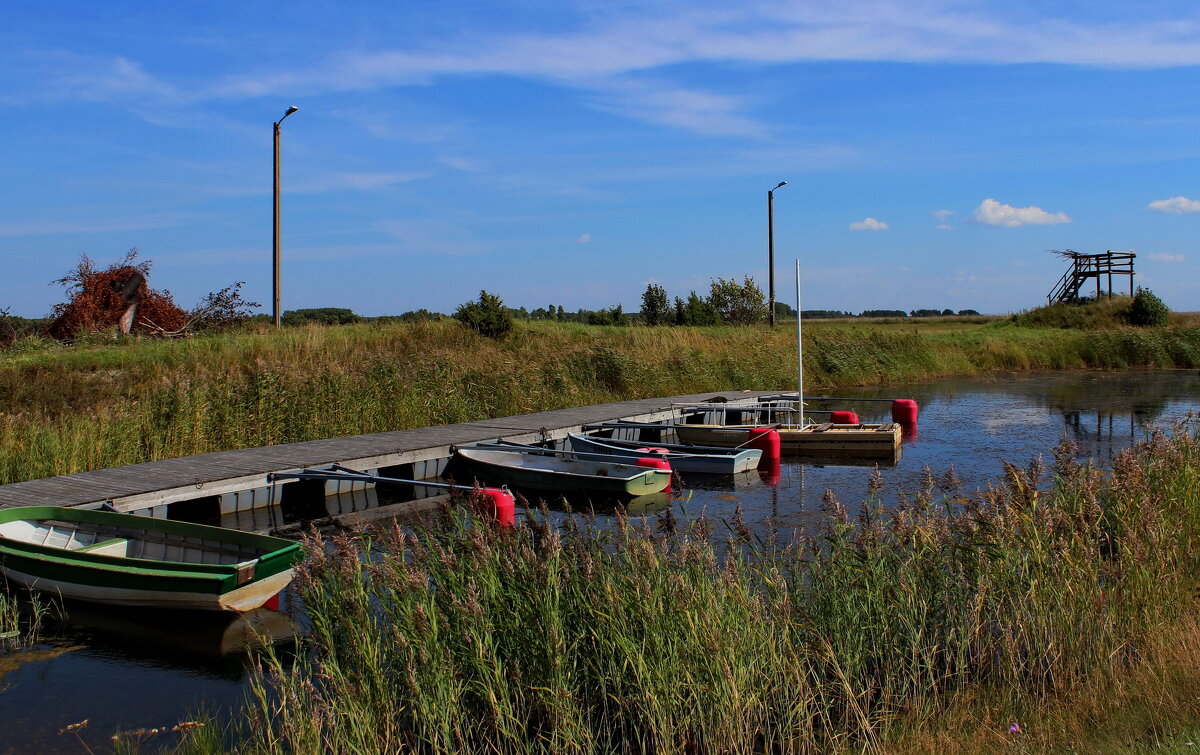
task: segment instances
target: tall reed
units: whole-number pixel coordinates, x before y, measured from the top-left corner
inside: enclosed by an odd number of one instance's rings
[[[13,593],[7,592],[0,584],[0,653],[6,650],[28,646],[39,641],[44,624],[52,608],[49,603],[35,595],[30,594],[24,604]]]
[[[920,489],[889,510],[874,495],[855,521],[830,493],[819,532],[754,536],[736,513],[722,537],[704,516],[682,528],[668,516],[654,529],[621,521],[609,531],[572,517],[557,529],[543,511],[510,530],[447,511],[436,525],[407,532],[395,526],[363,539],[308,540],[308,558],[296,583],[312,623],[302,660],[292,669],[270,661],[246,713],[252,734],[238,745],[246,752],[803,752],[872,748],[888,737],[889,724],[900,712],[937,707],[951,693],[978,686],[1000,691],[1014,705],[1072,688],[1135,657],[1155,628],[1183,612],[1200,570],[1194,556],[1200,535],[1200,440],[1185,432],[1156,436],[1121,455],[1109,473],[1077,460],[1068,445],[1057,449],[1053,466],[1014,467],[979,495],[963,496],[952,473],[938,480],[929,473]]]

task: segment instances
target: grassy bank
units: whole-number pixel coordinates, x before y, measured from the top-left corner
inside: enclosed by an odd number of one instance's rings
[[[297,586],[312,622],[306,659],[293,669],[269,668],[261,693],[246,709],[240,750],[248,752],[824,752],[836,750],[1090,751],[1127,741],[1171,743],[1196,718],[1194,642],[1172,651],[1170,641],[1195,626],[1192,598],[1200,568],[1194,557],[1200,536],[1200,441],[1183,433],[1156,437],[1121,455],[1108,473],[1081,464],[1063,447],[1050,468],[1013,469],[984,494],[964,498],[953,478],[927,479],[922,490],[885,516],[880,501],[870,500],[861,519],[850,521],[835,498],[826,497],[824,528],[813,537],[754,539],[735,518],[726,525],[700,520],[679,532],[665,519],[657,531],[623,528],[603,534],[581,523],[556,530],[539,519],[508,530],[452,515],[416,534],[391,529],[364,540],[313,541]],[[1141,701],[1112,727],[1095,721],[1122,701]],[[1181,673],[1146,663],[1170,657],[1186,666]],[[1154,716],[1154,700],[1177,706]],[[196,749],[215,746],[209,731]]]
[[[203,452],[448,423],[624,399],[730,389],[785,389],[795,382],[794,332],[789,328],[609,328],[550,323],[527,324],[503,341],[481,338],[448,321],[418,324],[364,325],[236,333],[171,342],[136,342],[16,349],[0,355],[0,483]],[[1154,329],[1113,328],[1087,331],[1022,327],[1007,321],[954,321],[938,323],[816,323],[805,329],[806,384],[814,390],[850,385],[913,381],[937,376],[1007,370],[1143,367],[1192,367],[1200,365],[1200,327],[1183,326]]]

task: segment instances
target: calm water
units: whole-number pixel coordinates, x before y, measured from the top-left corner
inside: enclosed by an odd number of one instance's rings
[[[284,616],[264,611],[238,621],[142,611],[120,611],[70,604],[67,619],[42,647],[0,655],[0,753],[81,751],[73,735],[56,733],[68,724],[90,719],[82,734],[91,747],[107,751],[111,734],[118,729],[171,726],[204,706],[210,709],[233,706],[243,698],[250,661],[242,646],[250,622],[285,641],[296,629]],[[913,397],[921,406],[918,436],[906,439],[898,465],[883,468],[885,502],[901,491],[915,491],[925,466],[940,476],[952,465],[969,491],[999,477],[1005,461],[1022,465],[1038,454],[1046,457],[1064,435],[1079,444],[1081,454],[1106,465],[1115,453],[1142,438],[1152,425],[1167,426],[1185,418],[1190,409],[1200,408],[1200,371],[1023,374],[984,379],[950,379],[909,386],[838,391],[840,397]],[[728,518],[740,502],[752,527],[773,518],[785,530],[811,524],[823,493],[831,488],[852,512],[864,497],[873,466],[783,463],[777,484],[770,485],[756,472],[729,478],[684,478],[691,492],[686,500],[653,499],[644,503],[648,517],[670,504],[682,518],[705,511],[711,519]],[[889,420],[889,405],[845,402],[825,407],[855,409],[863,421]],[[169,740],[151,740],[147,744],[167,744]]]

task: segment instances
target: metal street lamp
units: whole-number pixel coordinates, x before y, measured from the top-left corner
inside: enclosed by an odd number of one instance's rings
[[[274,161],[273,202],[273,313],[275,328],[281,328],[280,291],[280,268],[281,264],[280,247],[280,129],[282,121],[299,109],[295,106],[290,106],[279,120],[273,124]]]
[[[775,279],[774,256],[773,227],[773,197],[774,191],[786,185],[787,181],[781,181],[772,189],[768,191],[768,229],[769,251],[769,320],[771,328],[776,326],[775,299]]]

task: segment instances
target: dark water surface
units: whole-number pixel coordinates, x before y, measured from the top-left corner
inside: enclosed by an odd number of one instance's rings
[[[886,505],[898,501],[898,494],[916,492],[926,466],[939,478],[953,466],[966,495],[1002,477],[1005,462],[1023,466],[1039,455],[1050,466],[1054,448],[1064,437],[1077,444],[1079,456],[1107,467],[1114,455],[1142,438],[1155,426],[1167,429],[1200,408],[1200,370],[1103,372],[1023,373],[997,375],[990,378],[949,378],[921,384],[838,390],[839,398],[913,398],[921,408],[916,437],[905,437],[897,465],[879,465],[885,484],[879,496]],[[783,460],[778,486],[767,485],[760,475],[740,475],[733,481],[684,480],[693,490],[690,500],[674,504],[691,516],[703,509],[710,518],[728,517],[739,503],[750,526],[763,527],[772,517],[783,531],[812,524],[824,493],[831,489],[852,514],[861,509],[874,464],[805,463]],[[856,410],[862,422],[890,421],[890,404],[845,402],[824,403],[820,408]]]
[[[251,660],[241,647],[251,624],[284,640],[296,630],[286,617],[262,610],[244,620],[150,611],[122,611],[71,603],[65,622],[55,626],[44,644],[30,650],[0,651],[0,753],[82,751],[72,734],[57,734],[66,725],[90,719],[80,734],[97,751],[111,750],[110,736],[118,730],[172,726],[204,707],[214,711],[242,701]],[[1114,454],[1143,438],[1151,426],[1171,426],[1200,405],[1200,371],[1128,371],[1004,375],[986,379],[948,379],[915,385],[837,391],[840,397],[915,398],[921,407],[917,437],[906,438],[898,464],[880,467],[885,483],[883,501],[894,501],[900,491],[916,491],[925,466],[939,476],[952,466],[969,492],[1001,476],[1004,462],[1023,465],[1039,454],[1046,458],[1063,436],[1079,444],[1080,454],[1106,466]],[[811,525],[826,489],[832,489],[852,513],[865,496],[873,465],[800,463],[784,460],[774,486],[756,472],[725,478],[685,477],[685,499],[654,498],[640,503],[647,517],[670,505],[681,519],[705,512],[712,519],[728,519],[740,503],[750,527],[762,528],[772,519],[784,530]],[[822,408],[855,409],[864,422],[889,420],[890,404],[837,402]],[[147,748],[170,744],[170,739],[151,738]]]

